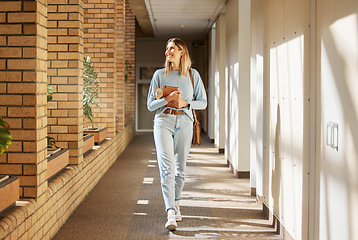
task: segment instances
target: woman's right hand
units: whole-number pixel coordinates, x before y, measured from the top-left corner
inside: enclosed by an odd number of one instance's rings
[[[181,93],[183,92],[179,91],[174,91],[171,93],[166,97],[165,98],[165,99],[168,103],[172,101],[179,101],[181,98]]]

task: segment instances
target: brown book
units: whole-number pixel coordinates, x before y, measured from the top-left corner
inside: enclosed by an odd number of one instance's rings
[[[177,87],[167,86],[163,86],[163,97],[167,97],[171,93],[174,91],[178,91],[180,89]]]

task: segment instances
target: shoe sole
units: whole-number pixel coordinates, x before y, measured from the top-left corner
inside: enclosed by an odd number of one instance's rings
[[[182,217],[176,217],[175,220],[176,218],[176,222],[178,222],[182,221]]]
[[[178,225],[170,224],[165,227],[165,228],[171,231],[172,231],[176,230],[177,226]]]

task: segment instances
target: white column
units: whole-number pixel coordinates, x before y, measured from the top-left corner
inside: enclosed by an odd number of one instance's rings
[[[220,14],[216,22],[216,33],[215,48],[216,52],[215,57],[215,94],[214,104],[215,106],[215,137],[214,142],[216,147],[218,147],[221,152],[225,150],[225,88],[225,84],[226,48],[226,26],[225,14]]]

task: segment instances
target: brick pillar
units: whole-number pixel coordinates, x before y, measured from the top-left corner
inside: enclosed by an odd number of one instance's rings
[[[82,103],[83,81],[82,77],[83,61],[83,0],[48,0],[48,67],[49,83],[53,88],[54,93],[52,101],[48,103],[48,132],[50,137],[54,137],[58,146],[69,149],[70,157],[70,164],[78,164],[82,162],[83,158],[82,145],[83,147],[83,112]]]
[[[135,58],[135,16],[129,4],[126,1],[125,24],[125,61],[131,64],[130,74],[127,74],[128,78],[125,84],[125,107],[126,105],[125,112],[125,118],[130,118],[125,120],[125,122],[134,123],[135,119],[135,83],[136,79],[135,75],[136,71]]]
[[[116,50],[115,48],[116,54],[116,122],[116,126],[117,130],[122,131],[125,125],[125,88],[124,77],[125,61],[125,4],[123,0],[117,0],[116,3]]]
[[[47,187],[46,171],[47,167],[46,150],[47,121],[46,116],[46,97],[47,69],[46,65],[47,57],[46,51],[47,43],[46,16],[47,18],[46,0],[31,1],[0,1],[0,113],[10,125],[13,139],[12,146],[0,157],[0,174],[19,175],[21,191],[20,196],[25,197],[36,198],[44,200],[46,195]]]
[[[85,0],[84,23],[84,55],[91,57],[95,70],[98,74],[98,79],[100,90],[99,96],[96,102],[99,104],[100,108],[96,107],[93,108],[95,126],[107,126],[108,128],[109,137],[114,137],[115,133],[115,106],[116,102],[115,95],[115,4],[115,0]]]

